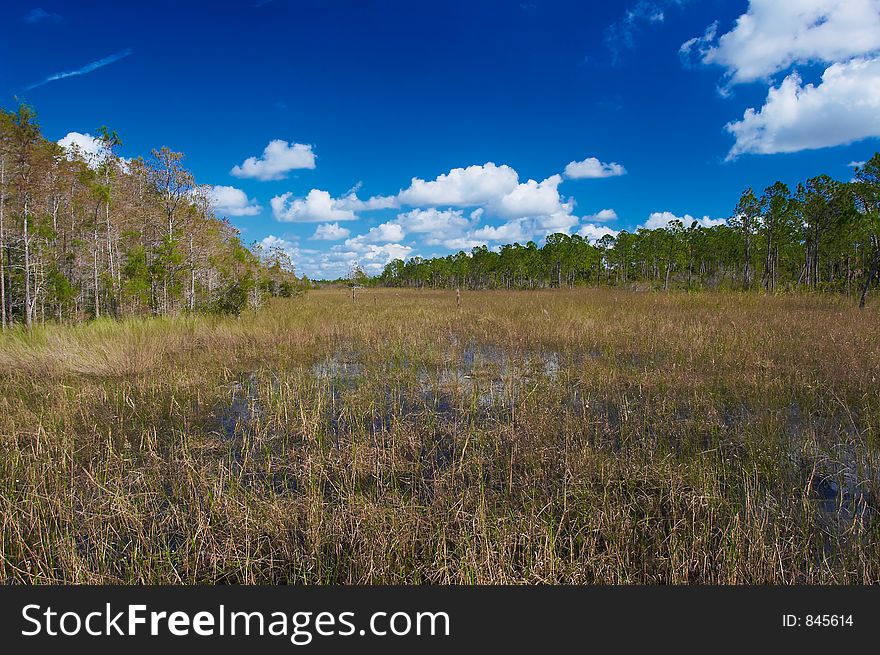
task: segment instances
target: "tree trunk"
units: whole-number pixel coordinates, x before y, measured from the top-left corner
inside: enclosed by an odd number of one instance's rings
[[[6,329],[8,319],[6,305],[6,285],[5,262],[6,254],[4,225],[5,209],[5,192],[6,188],[5,171],[5,158],[0,158],[0,315],[2,315],[2,330]]]
[[[32,326],[32,310],[30,280],[30,256],[28,226],[28,214],[29,210],[27,201],[26,199],[24,204],[23,221],[24,249],[24,259],[25,273],[24,277],[25,295],[25,325],[29,330]]]
[[[190,267],[191,273],[189,307],[190,312],[194,312],[195,300],[195,266],[193,250],[193,238],[190,234],[189,245]]]
[[[98,265],[97,234],[97,231],[95,234],[95,247],[93,253],[94,262],[93,271],[94,295],[94,302],[95,318],[100,318],[100,295],[99,288]]]
[[[880,269],[880,244],[875,245],[875,252],[860,296],[859,307],[861,309],[865,307],[867,295],[870,289],[873,278],[877,275],[878,269]]]
[[[110,277],[111,295],[111,301],[116,296],[115,289],[113,289],[116,278],[114,271],[115,266],[112,233],[110,213],[110,204],[109,200],[105,204],[105,211],[106,233],[108,252],[108,261]],[[118,316],[118,298],[115,303],[116,309],[112,312]]]
[[[772,232],[767,232],[767,247],[766,251],[763,275],[763,280],[762,280],[765,291],[772,291],[773,265],[773,245]]]

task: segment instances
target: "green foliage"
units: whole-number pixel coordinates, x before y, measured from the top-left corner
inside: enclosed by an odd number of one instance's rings
[[[247,308],[250,296],[257,284],[250,273],[248,273],[240,279],[229,282],[223,287],[219,295],[209,306],[209,312],[220,315],[239,315]]]
[[[86,161],[80,153],[70,153],[41,136],[34,110],[23,104],[14,112],[0,110],[0,151],[4,166],[2,194],[5,220],[0,249],[5,281],[4,323],[22,323],[29,326],[55,318],[122,317],[150,312],[158,315],[200,310],[239,313],[249,302],[257,307],[264,295],[294,296],[302,291],[289,256],[279,250],[264,261],[242,244],[233,225],[214,217],[191,173],[184,167],[184,155],[164,147],[154,151],[150,160],[136,159],[123,163],[114,152],[122,143],[118,134],[104,126],[96,130],[103,150],[101,161]]]
[[[786,185],[777,181],[759,196],[750,188],[742,194],[727,224],[704,226],[695,221],[688,225],[676,220],[664,228],[621,231],[615,236],[607,235],[592,243],[578,235],[550,234],[540,249],[535,243],[503,245],[495,251],[481,246],[445,257],[426,259],[419,257],[389,262],[377,280],[381,285],[402,287],[537,288],[613,284],[636,284],[662,288],[751,288],[759,285],[768,292],[799,287],[853,293],[858,285],[869,285],[880,264],[880,153],[858,170],[853,183],[842,183],[822,174],[799,185],[794,196]]]
[[[152,278],[150,268],[147,262],[146,251],[139,243],[126,253],[125,260],[122,270],[124,281],[124,292],[140,305],[146,306],[150,303],[151,282]]]
[[[77,288],[57,267],[51,267],[46,275],[48,291],[48,298],[49,302],[57,307],[59,315],[63,315],[68,313],[74,305],[77,294]]]

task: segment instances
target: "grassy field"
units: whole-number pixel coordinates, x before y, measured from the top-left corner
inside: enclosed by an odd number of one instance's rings
[[[0,580],[38,583],[855,583],[880,581],[880,322],[876,305],[860,312],[846,299],[811,296],[657,293],[587,289],[537,292],[463,292],[460,310],[453,292],[368,290],[353,301],[344,290],[315,291],[239,318],[187,318],[40,328],[0,335]]]

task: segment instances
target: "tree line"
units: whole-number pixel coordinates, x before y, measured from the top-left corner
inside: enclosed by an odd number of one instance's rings
[[[291,295],[301,288],[289,257],[280,249],[247,249],[230,223],[215,217],[208,195],[184,166],[184,155],[164,147],[153,151],[148,159],[123,160],[115,152],[122,143],[118,135],[104,127],[99,131],[100,157],[90,157],[66,149],[42,137],[34,110],[24,104],[14,111],[0,110],[0,320],[4,329],[14,324],[31,325],[49,320],[78,321],[90,318],[172,314],[187,311],[237,313],[268,295]]]
[[[758,196],[750,187],[743,193],[726,224],[709,226],[673,220],[667,227],[607,235],[592,243],[579,235],[550,234],[541,248],[532,240],[523,245],[516,243],[493,250],[481,246],[444,257],[395,260],[388,264],[375,282],[387,286],[488,289],[527,289],[581,285],[616,285],[647,284],[654,287],[763,289],[768,292],[803,289],[843,293],[857,297],[862,308],[880,266],[880,152],[857,168],[851,182],[841,182],[822,174],[797,185],[793,192],[787,185],[777,181]]]

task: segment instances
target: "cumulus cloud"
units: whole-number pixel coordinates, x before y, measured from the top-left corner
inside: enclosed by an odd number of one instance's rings
[[[372,228],[366,233],[356,238],[358,243],[384,243],[401,241],[405,235],[404,229],[397,223],[390,221]]]
[[[438,238],[452,234],[461,234],[471,226],[471,221],[463,215],[462,210],[441,210],[433,208],[415,209],[411,211],[399,214],[396,220],[408,233],[427,234]],[[478,219],[482,214],[478,209],[471,213]]]
[[[268,235],[258,243],[267,251],[275,248],[279,248],[285,252],[294,262],[296,265],[296,260],[301,256],[301,251],[295,242],[272,235]]]
[[[326,222],[356,220],[358,216],[350,209],[346,208],[340,200],[332,197],[327,191],[313,189],[303,198],[297,198],[290,192],[273,197],[270,202],[274,217],[278,220],[284,222]]]
[[[511,220],[496,226],[487,225],[472,231],[468,234],[469,239],[485,242],[523,242],[539,239],[554,233],[569,233],[579,222],[577,217],[565,212],[560,212],[544,216],[521,218]]]
[[[218,186],[206,185],[204,189],[210,203],[216,214],[223,216],[229,216],[236,217],[257,215],[261,212],[262,208],[256,201],[249,199],[243,190],[230,186]]]
[[[618,219],[618,215],[614,209],[606,208],[608,209],[603,209],[593,214],[585,216],[584,219],[593,222],[610,222]]]
[[[321,222],[310,239],[319,240],[345,240],[316,255],[300,249],[298,267],[313,277],[337,277],[345,274],[356,260],[367,272],[377,273],[392,259],[412,256],[415,245],[440,247],[452,250],[469,250],[476,246],[539,240],[550,234],[559,232],[570,234],[576,230],[592,239],[617,232],[594,223],[617,219],[614,209],[603,209],[582,220],[574,214],[574,200],[560,196],[559,188],[564,176],[556,174],[539,181],[530,179],[521,182],[518,173],[509,166],[490,163],[453,169],[432,179],[412,178],[411,184],[394,196],[374,196],[367,199],[358,199],[359,184],[336,199],[325,191],[314,189],[305,197],[295,197],[290,192],[273,198],[270,205],[277,220],[292,222]],[[340,227],[340,221],[357,219],[357,212],[400,207],[408,209],[360,234],[351,235],[351,230]],[[599,163],[600,167],[618,166]],[[416,239],[405,244],[408,236]]]
[[[110,153],[101,139],[88,133],[69,132],[66,136],[56,142],[66,151],[67,156],[70,160],[77,158],[83,161],[88,165],[93,168],[97,167],[109,157]]]
[[[398,200],[393,196],[375,196],[365,199],[358,198],[354,189],[338,199],[338,206],[342,209],[347,209],[353,211],[367,211],[394,208],[399,206]]]
[[[518,184],[506,194],[489,204],[499,217],[508,218],[519,218],[533,216],[547,216],[560,213],[570,213],[573,208],[573,201],[563,201],[558,192],[558,186],[562,180],[561,175],[553,175],[540,182],[530,179],[524,183]]]
[[[344,275],[353,263],[358,263],[366,273],[371,275],[380,273],[386,264],[395,259],[406,259],[414,250],[409,246],[397,243],[389,243],[381,244],[371,243],[363,237],[356,237],[346,240],[342,245],[334,246],[323,260],[323,267],[331,270],[340,271]]]
[[[348,274],[352,266],[357,263],[371,276],[380,273],[386,264],[396,258],[405,259],[411,255],[412,248],[405,245],[392,243],[384,244],[373,244],[357,238],[347,240],[345,243],[332,246],[329,250],[319,250],[299,247],[295,241],[270,234],[259,242],[267,250],[273,247],[279,247],[290,256],[297,271],[315,279],[333,279],[343,277]]]
[[[724,67],[726,84],[721,90],[725,96],[731,85],[758,80],[768,80],[768,94],[762,107],[745,109],[742,119],[727,123],[726,130],[736,139],[727,156],[728,160],[743,154],[773,154],[836,146],[880,135],[880,0],[800,0],[796,2],[782,2],[778,0],[750,0],[747,11],[739,17],[730,31],[718,36],[717,23],[709,26],[704,35],[685,42],[680,49],[684,58]],[[770,78],[800,64],[825,64],[820,83],[806,83],[798,71],[791,71],[777,84]]]
[[[401,205],[419,204],[423,206],[399,214],[395,219],[356,238],[363,242],[399,241],[407,234],[421,235],[424,244],[452,249],[468,249],[488,242],[525,241],[556,232],[568,233],[577,226],[579,219],[573,215],[574,201],[561,197],[558,188],[562,180],[562,175],[553,175],[541,181],[530,179],[520,183],[518,173],[512,167],[490,163],[454,169],[429,181],[414,177],[409,187],[398,193],[397,202]],[[478,225],[487,216],[504,220],[500,225]],[[385,230],[384,234],[375,233],[380,229]],[[400,234],[390,232],[399,228]],[[465,215],[466,208],[473,208]],[[438,205],[447,205],[442,210]]]
[[[594,157],[590,157],[580,161],[572,161],[565,167],[564,174],[568,179],[603,178],[623,175],[627,172],[624,167],[616,162],[604,163]]]
[[[298,143],[291,144],[284,140],[276,139],[270,141],[259,158],[253,156],[248,158],[240,165],[234,166],[230,172],[233,176],[241,178],[253,178],[264,181],[284,179],[290,171],[297,169],[314,169],[316,156],[312,150],[312,146]]]
[[[619,234],[619,232],[603,225],[596,225],[592,223],[584,223],[578,231],[577,234],[578,234],[591,242],[595,242],[607,235],[615,237]]]
[[[312,237],[313,240],[324,240],[331,241],[344,239],[350,236],[350,230],[340,226],[338,222],[326,223],[318,225]]]
[[[469,251],[476,247],[486,245],[486,241],[483,239],[478,239],[467,236],[460,237],[455,237],[441,240],[435,243],[431,243],[426,241],[427,245],[438,245],[454,251]]]
[[[426,245],[435,246],[441,246],[452,250],[463,249],[467,250],[484,242],[470,236],[470,229],[478,224],[484,211],[481,207],[470,212],[469,216],[465,216],[463,210],[457,209],[442,210],[435,208],[426,208],[413,210],[399,214],[394,222],[401,227],[405,234],[411,234],[420,235]]]
[[[695,221],[699,227],[711,227],[726,224],[726,219],[713,219],[707,216],[701,218],[697,218],[685,213],[683,216],[678,216],[668,211],[652,212],[649,216],[645,223],[638,227],[650,230],[669,227],[669,224],[674,221],[680,221],[685,228],[689,228]]]
[[[733,29],[716,39],[717,26],[711,25],[703,36],[688,41],[681,46],[684,55],[696,54],[704,64],[716,64],[725,68],[729,81],[733,84],[763,79],[783,71],[796,64],[811,63],[837,63],[880,50],[880,0],[800,0],[796,2],[775,0],[750,0],[748,10],[737,19]]]
[[[832,65],[823,73],[820,85],[804,84],[797,73],[792,73],[777,87],[771,87],[763,107],[758,110],[749,107],[741,120],[729,123],[726,128],[736,139],[728,155],[728,160],[745,153],[765,154],[800,151],[850,143],[867,137],[880,136],[880,58],[870,59],[858,59],[845,63]]]
[[[510,221],[497,226],[485,226],[474,231],[472,237],[477,240],[484,241],[506,242],[507,243],[528,241],[533,238],[533,226],[530,222],[523,219]]]
[[[496,166],[493,162],[482,165],[473,165],[466,168],[454,168],[447,174],[441,174],[436,179],[429,181],[413,177],[409,187],[398,194],[398,198],[401,204],[417,206],[437,206],[441,205],[464,206],[473,206],[487,204],[511,192],[518,184],[518,173],[507,165]]]
[[[418,205],[431,208],[443,205],[458,208],[475,207],[479,214],[473,213],[472,218],[478,219],[484,211],[497,217],[510,220],[530,217],[548,220],[550,216],[570,215],[574,205],[574,201],[560,197],[558,187],[562,180],[561,175],[553,175],[539,182],[530,179],[520,183],[517,171],[506,165],[498,165],[491,162],[482,165],[473,165],[466,168],[456,168],[429,181],[414,177],[410,186],[398,194],[397,199],[401,205]]]
[[[535,226],[534,230],[537,235],[542,237],[555,232],[562,232],[568,234],[573,227],[577,225],[579,219],[575,216],[567,211],[554,212],[555,213],[543,216],[539,216],[532,219]]]
[[[415,210],[399,215],[397,221],[409,232],[423,236],[424,241],[427,245],[442,246],[451,249],[470,249],[479,243],[468,234],[472,227],[478,224],[484,212],[481,207],[471,212],[469,217],[464,217],[462,210],[439,210],[430,208],[422,210]]]

